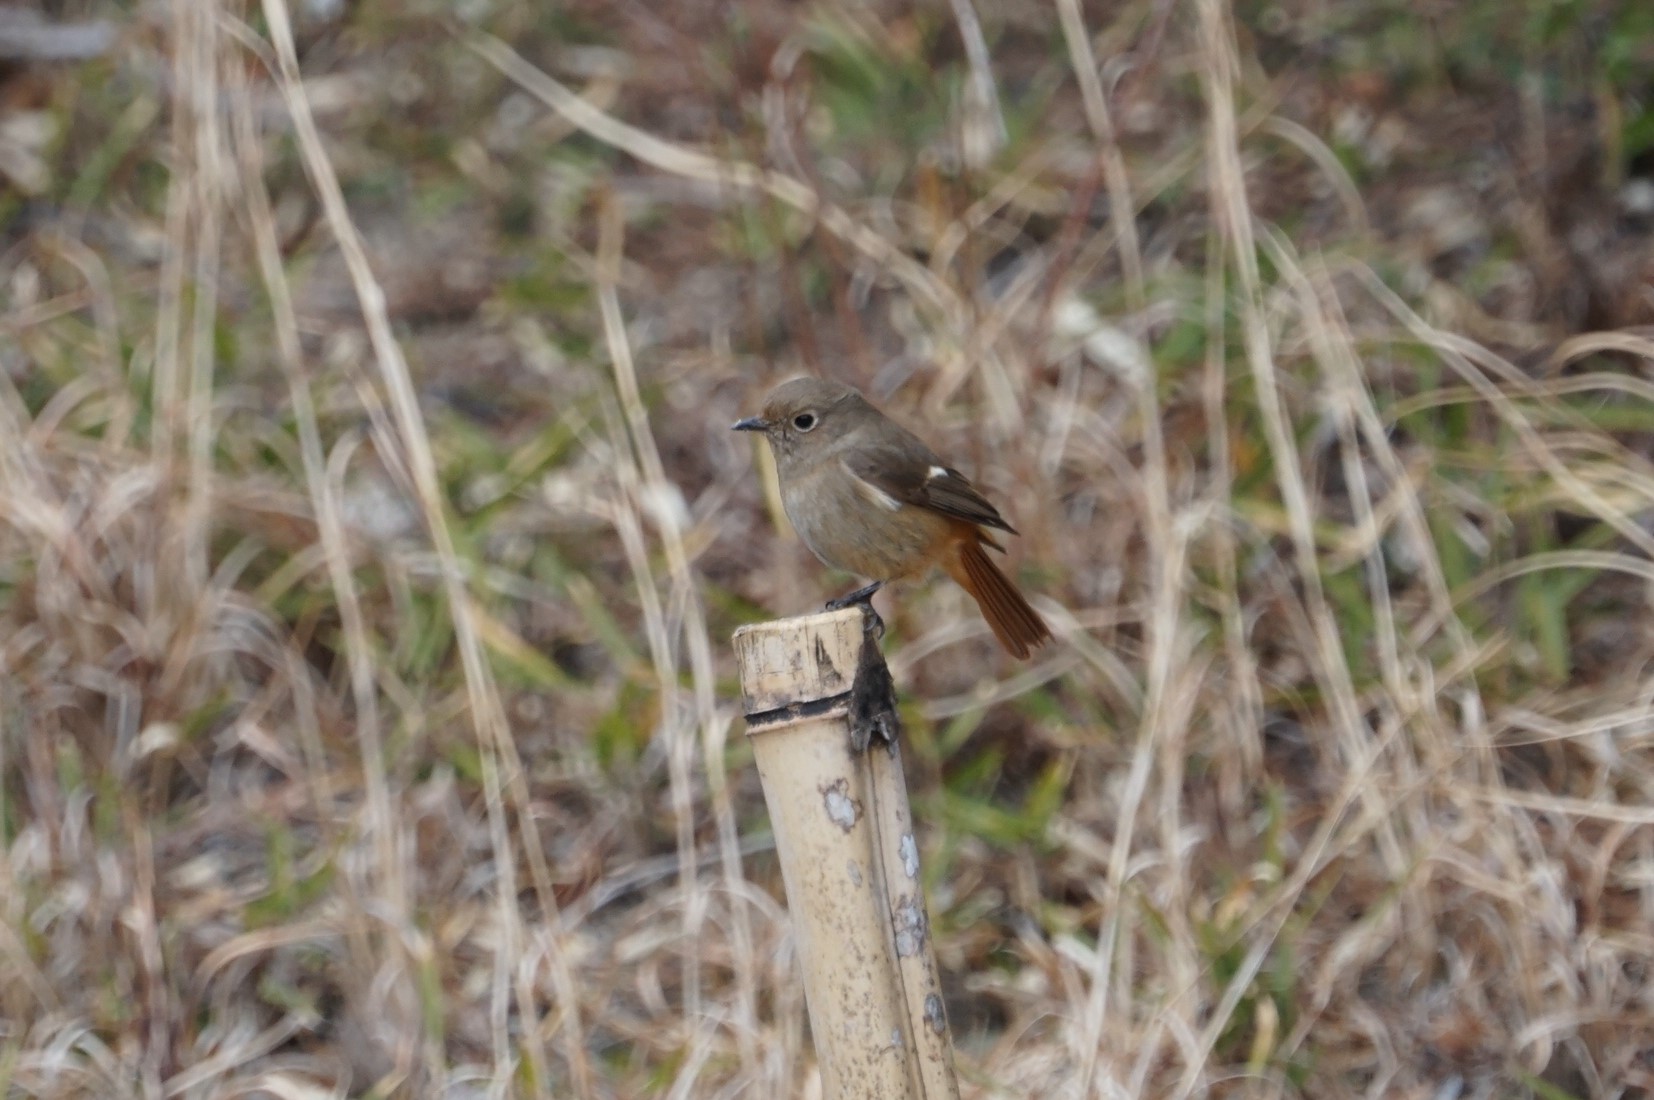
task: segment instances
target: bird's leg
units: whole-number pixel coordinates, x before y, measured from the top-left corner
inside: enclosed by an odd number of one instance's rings
[[[887,583],[883,581],[877,581],[827,602],[825,606],[825,610],[834,611],[841,610],[856,604],[864,604],[871,608],[871,598]]]
[[[885,581],[878,581],[827,602],[824,608],[829,611],[841,610],[854,606],[860,606],[864,614],[864,627],[875,642],[883,637],[884,623],[872,605],[872,598],[884,585]]]

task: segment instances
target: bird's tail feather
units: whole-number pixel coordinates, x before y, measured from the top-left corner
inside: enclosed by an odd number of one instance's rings
[[[958,553],[947,561],[946,570],[976,601],[997,639],[1008,652],[1020,659],[1027,659],[1031,650],[1052,639],[1048,626],[999,568],[990,559],[977,539],[962,539],[957,543]]]

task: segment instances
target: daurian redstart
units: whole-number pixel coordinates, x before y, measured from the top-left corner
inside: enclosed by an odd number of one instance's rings
[[[998,640],[1014,657],[1023,658],[1051,637],[1048,627],[983,549],[1004,550],[987,529],[1017,533],[960,472],[947,466],[922,440],[878,411],[854,388],[826,380],[802,377],[785,383],[768,394],[761,415],[736,422],[734,430],[763,432],[775,457],[784,509],[803,541],[823,563],[872,579],[874,583],[834,604],[867,598],[888,581],[919,576],[938,564],[975,599]]]

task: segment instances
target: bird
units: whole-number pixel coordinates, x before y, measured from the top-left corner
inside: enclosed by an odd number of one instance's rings
[[[1005,550],[992,532],[1018,533],[961,472],[945,463],[923,440],[873,406],[856,388],[835,381],[803,376],[783,383],[766,395],[760,415],[736,421],[732,430],[762,432],[774,456],[784,511],[805,544],[822,563],[872,580],[870,584],[828,604],[829,609],[866,601],[889,582],[923,576],[938,565],[973,597],[1003,649],[1022,660],[1053,637],[1047,624],[985,552]]]

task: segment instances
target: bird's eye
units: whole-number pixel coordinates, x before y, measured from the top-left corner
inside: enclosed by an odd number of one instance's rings
[[[800,431],[807,432],[814,428],[817,423],[817,418],[814,413],[807,412],[796,415],[792,420],[793,426]]]

